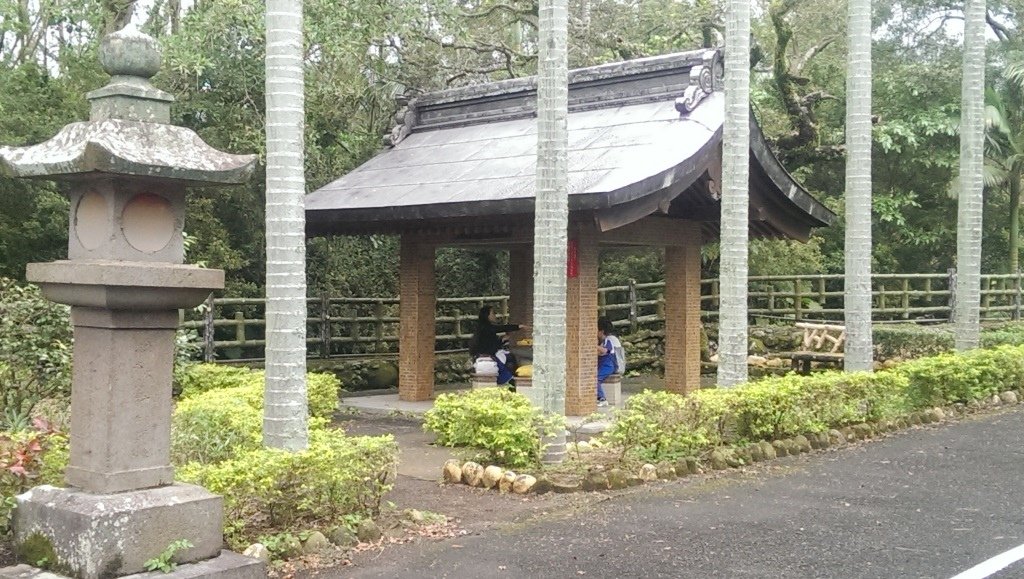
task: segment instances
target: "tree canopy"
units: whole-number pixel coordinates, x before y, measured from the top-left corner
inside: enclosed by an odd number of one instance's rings
[[[536,73],[537,5],[533,0],[424,1],[306,0],[306,181],[312,191],[375,155],[394,122],[397,96]],[[962,3],[949,0],[898,0],[877,4],[873,16],[873,211],[875,272],[941,271],[954,265],[956,200],[949,184],[956,182],[963,18]],[[757,115],[785,167],[831,208],[843,213],[846,67],[845,0],[760,0],[754,10],[751,95]],[[264,2],[251,0],[158,0],[146,3],[134,20],[163,43],[166,60],[156,85],[175,94],[174,121],[194,129],[212,145],[231,152],[264,154]],[[0,143],[19,145],[43,141],[67,123],[87,117],[85,93],[104,84],[95,55],[101,33],[124,24],[134,7],[134,0],[0,0]],[[723,43],[724,1],[720,0],[570,0],[569,64],[571,68]],[[1020,185],[1007,175],[1018,161],[1016,104],[1022,77],[1011,74],[1024,59],[1020,31],[1024,0],[989,1],[987,76],[1006,120],[989,128],[983,272],[1004,272],[1018,263],[1010,257]],[[187,219],[189,259],[226,270],[232,295],[258,295],[263,284],[264,176],[258,175],[248,186],[192,194]],[[25,263],[60,258],[66,251],[67,205],[56,184],[0,179],[0,276],[23,278]],[[350,295],[396,294],[397,245],[391,237],[312,239],[308,249],[309,288]],[[440,253],[439,292],[482,294],[503,291],[503,255],[451,250]],[[760,249],[781,257],[752,265],[751,273],[783,273],[781,267],[843,270],[843,225],[820,232],[814,242],[791,255],[785,246]],[[647,280],[660,272],[659,255],[634,253],[603,268],[608,281],[631,277]],[[706,274],[718,272],[713,248],[708,248]]]

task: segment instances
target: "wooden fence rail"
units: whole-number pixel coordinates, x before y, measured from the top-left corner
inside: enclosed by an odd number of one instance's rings
[[[362,358],[395,355],[398,346],[399,298],[344,298],[325,295],[308,298],[307,341],[310,358]],[[796,275],[749,277],[748,308],[750,323],[842,320],[844,275]],[[211,298],[200,308],[182,314],[182,327],[196,331],[201,336],[205,361],[228,359],[262,360],[265,328],[265,301],[261,298]],[[950,320],[955,298],[955,271],[940,274],[875,274],[872,281],[873,319],[878,322]],[[641,330],[660,331],[664,328],[664,282],[638,283],[631,281],[625,285],[599,288],[598,293],[598,315],[610,318],[625,334]],[[508,296],[441,297],[437,301],[436,349],[439,353],[463,351],[474,329],[478,310],[485,304],[494,304],[500,319],[508,316]],[[1021,319],[1023,277],[1018,274],[982,275],[981,308],[983,319]],[[701,311],[705,322],[717,322],[720,292],[718,279],[701,280]]]

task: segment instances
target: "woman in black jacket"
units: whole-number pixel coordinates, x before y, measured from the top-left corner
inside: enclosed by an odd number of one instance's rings
[[[470,353],[474,358],[482,356],[495,356],[502,347],[502,340],[497,334],[517,331],[527,327],[516,324],[496,324],[496,318],[492,306],[488,305],[480,309],[477,329],[471,339],[469,347]]]

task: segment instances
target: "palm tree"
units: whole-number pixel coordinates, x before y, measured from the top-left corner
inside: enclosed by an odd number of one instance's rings
[[[871,300],[871,251],[872,245],[871,214],[872,196],[871,157],[872,135],[871,121],[872,83],[871,32],[871,0],[849,0],[848,30],[849,48],[848,52],[846,126],[848,155],[846,169],[845,292],[845,322],[847,330],[844,363],[846,371],[870,371],[872,367]]]
[[[727,7],[725,61],[725,108],[723,154],[723,184],[721,204],[721,249],[720,274],[721,282],[718,383],[727,388],[747,381],[747,353],[748,349],[747,310],[748,245],[749,125],[750,106],[749,91],[750,0],[729,0]]]
[[[537,171],[535,212],[534,340],[535,348],[533,384],[543,392],[543,409],[549,413],[563,415],[565,410],[566,283],[567,235],[568,223],[567,166],[568,132],[567,126],[568,106],[567,0],[541,0],[539,15],[538,108]],[[554,446],[560,447],[564,440],[554,442]]]
[[[1024,96],[1020,84],[1008,83],[999,90],[992,89],[986,90],[986,109],[985,116],[986,138],[985,172],[984,183],[986,187],[1004,187],[1009,197],[1009,239],[1007,271],[1015,274],[1019,269],[1020,204],[1022,187],[1024,183],[1024,118],[1021,113],[1024,108]]]
[[[307,448],[306,347],[306,301],[304,207],[304,100],[302,0],[266,0],[266,128],[267,150],[266,186],[266,376],[263,435],[266,447],[300,450]]]
[[[966,0],[962,87],[961,123],[960,184],[958,207],[956,300],[955,305],[955,344],[958,351],[975,348],[979,345],[980,323],[980,280],[984,163],[984,108],[986,2],[982,0]]]

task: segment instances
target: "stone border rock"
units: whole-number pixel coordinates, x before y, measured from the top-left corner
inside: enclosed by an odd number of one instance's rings
[[[673,463],[645,464],[633,475],[619,468],[604,469],[599,467],[591,470],[578,482],[566,483],[526,474],[519,474],[493,465],[486,467],[472,461],[463,463],[454,459],[447,460],[443,467],[443,481],[449,484],[464,484],[474,487],[497,490],[501,493],[528,494],[587,492],[622,489],[658,480],[670,480],[689,475],[704,474],[707,470],[719,471],[788,456],[792,456],[874,438],[887,433],[958,418],[975,411],[1019,404],[1024,400],[1024,390],[1006,391],[984,400],[975,400],[967,404],[957,403],[947,407],[936,407],[922,411],[915,411],[904,417],[872,423],[863,423],[831,429],[825,432],[802,435],[777,440],[755,442],[742,446],[725,446],[712,449],[703,463],[696,457],[686,457]],[[586,452],[589,448],[602,446],[600,441],[569,443],[569,452]]]

